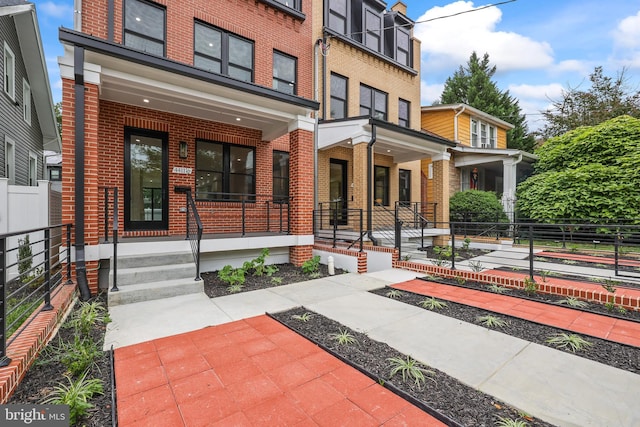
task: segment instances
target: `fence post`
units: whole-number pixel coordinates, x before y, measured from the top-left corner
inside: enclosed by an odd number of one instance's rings
[[[533,282],[534,278],[534,252],[533,247],[534,249],[533,238],[533,225],[529,223],[529,277]]]
[[[66,284],[70,285],[74,283],[73,282],[71,278],[71,224],[67,224],[66,236],[66,240],[67,240],[66,244],[67,250],[66,248],[67,268],[67,280]]]
[[[104,231],[105,243],[108,243],[108,239],[109,235],[108,230],[108,204],[109,200],[108,193],[108,187],[104,187],[104,201],[105,205],[104,212],[104,225],[105,229]]]
[[[267,224],[266,231],[269,232],[270,230],[270,202],[268,199],[266,202],[266,210]]]
[[[118,292],[119,290],[117,286],[117,273],[118,269],[117,266],[118,254],[117,256],[118,244],[119,221],[118,214],[118,189],[116,186],[114,189],[114,199],[113,206],[114,210],[113,215],[113,274],[113,285],[111,289],[112,292]],[[188,203],[187,208],[188,210]],[[187,216],[188,219],[188,213]],[[188,228],[187,231],[188,234]]]
[[[499,241],[500,231],[499,227],[500,221],[500,212],[498,211],[496,211],[496,240]]]
[[[455,271],[455,240],[454,223],[450,223],[450,235],[452,247],[451,256],[451,269]]]
[[[6,238],[0,238],[0,248],[1,252],[0,259],[0,268],[2,272],[0,276],[0,285],[2,293],[0,295],[1,300],[0,317],[0,367],[8,366],[12,360],[6,356],[6,289]]]
[[[49,311],[53,309],[53,307],[50,302],[50,261],[50,245],[51,241],[50,236],[50,229],[46,228],[44,232],[44,243],[45,245],[44,256],[44,305],[41,311]]]
[[[336,248],[336,244],[337,224],[337,216],[338,218],[337,211],[337,206],[336,204],[336,209],[333,210],[333,227],[332,246],[334,248]]]
[[[246,236],[245,235],[245,216],[246,214],[245,199],[243,195],[242,202],[242,237]]]
[[[614,272],[615,276],[618,276],[619,272],[619,236],[620,236],[618,232],[617,231],[615,235],[614,246]]]
[[[363,209],[360,209],[359,227],[360,241],[360,252],[363,252],[363,242],[364,238],[363,233]]]

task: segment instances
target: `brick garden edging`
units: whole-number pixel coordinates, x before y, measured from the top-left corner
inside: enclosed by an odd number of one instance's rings
[[[5,404],[20,382],[39,353],[53,336],[73,305],[74,304],[76,285],[60,285],[59,291],[52,297],[51,302],[54,308],[50,311],[40,311],[41,305],[32,315],[29,319],[33,319],[29,326],[7,347],[7,356],[12,359],[9,365],[0,369],[0,404]]]
[[[497,284],[501,286],[518,289],[524,289],[525,285],[525,278],[515,278],[480,272],[473,272],[461,270],[452,270],[446,267],[425,264],[398,260],[393,263],[394,268],[400,268],[421,273],[437,275],[446,278],[451,278],[462,277],[466,280],[470,280],[490,284]],[[609,301],[611,294],[603,290],[599,290],[587,289],[576,286],[546,283],[536,280],[539,293],[574,297],[584,300],[603,304]],[[628,310],[640,311],[640,296],[630,296],[620,293],[614,294],[614,303]],[[624,292],[624,289],[620,289],[619,292]]]

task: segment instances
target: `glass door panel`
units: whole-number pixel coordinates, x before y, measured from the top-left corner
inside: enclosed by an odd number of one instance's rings
[[[330,200],[331,218],[331,224],[343,225],[347,225],[347,210],[348,206],[347,201],[347,162],[342,160],[330,159],[330,192],[329,196]]]

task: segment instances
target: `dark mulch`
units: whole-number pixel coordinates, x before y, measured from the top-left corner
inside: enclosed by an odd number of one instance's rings
[[[320,264],[317,277],[305,274],[301,268],[289,263],[275,265],[279,270],[271,276],[264,275],[260,276],[253,275],[251,271],[245,277],[245,282],[241,292],[245,292],[279,286],[310,280],[317,278],[329,276],[327,265]],[[218,271],[202,273],[201,276],[204,281],[204,291],[210,298],[223,296],[232,294],[227,290],[228,284],[218,278]],[[334,274],[342,274],[347,271],[336,268]]]
[[[441,414],[463,426],[495,426],[499,416],[515,420],[521,417],[518,411],[490,396],[468,386],[440,371],[429,367],[433,372],[422,386],[418,387],[411,381],[403,382],[400,373],[391,378],[388,359],[400,357],[406,360],[406,356],[386,344],[371,339],[366,335],[352,330],[339,323],[318,314],[312,314],[310,321],[304,322],[294,319],[292,315],[301,315],[309,311],[302,307],[271,315],[298,333],[323,346],[358,368],[383,385],[391,386],[419,401],[419,406],[425,405]],[[340,345],[328,335],[332,333],[338,333],[342,330],[350,332],[358,341],[357,345]],[[548,426],[552,425],[540,420],[526,420],[528,426]]]
[[[60,384],[69,385],[65,377],[66,367],[58,361],[50,359],[46,350],[40,354],[19,385],[9,400],[9,404],[40,404],[44,400],[49,397],[54,388]],[[90,402],[94,407],[88,410],[88,415],[75,425],[91,427],[104,427],[112,425],[112,413],[111,395],[112,391],[111,378],[111,366],[109,352],[102,352],[89,372],[87,378],[99,378],[103,383],[104,395],[95,395]],[[60,340],[64,342],[73,342],[75,334],[74,328],[68,328],[63,325],[47,346],[48,350],[59,344]],[[98,348],[102,349],[106,325],[96,325],[91,332],[91,339],[98,344]],[[106,294],[95,297],[106,305]]]
[[[456,261],[469,259],[480,256],[485,255],[491,252],[491,250],[479,249],[473,248],[465,249],[461,247],[456,247]],[[437,253],[434,246],[430,246],[426,247],[417,249],[421,251],[425,254],[426,258],[435,259],[441,258],[445,261],[450,261],[450,257],[443,257],[441,253]]]

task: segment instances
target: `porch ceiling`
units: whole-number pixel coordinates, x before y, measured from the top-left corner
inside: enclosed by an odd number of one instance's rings
[[[320,123],[318,127],[318,145],[320,150],[325,150],[334,147],[351,147],[358,144],[371,142],[374,125],[375,127],[376,141],[374,145],[374,153],[383,155],[392,156],[396,163],[418,160],[446,152],[448,146],[432,138],[427,134],[400,127],[396,125],[367,118],[352,119],[331,121]]]

